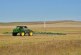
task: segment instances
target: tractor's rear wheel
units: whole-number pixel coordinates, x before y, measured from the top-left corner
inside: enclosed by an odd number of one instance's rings
[[[25,34],[26,33],[22,32],[21,31],[20,36],[25,36]]]
[[[29,32],[28,35],[28,36],[32,36],[33,34],[33,32]]]
[[[17,36],[17,33],[12,33],[12,36]]]

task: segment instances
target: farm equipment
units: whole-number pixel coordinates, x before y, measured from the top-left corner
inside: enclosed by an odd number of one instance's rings
[[[35,32],[30,29],[26,26],[17,26],[17,27],[13,29],[12,36],[17,36],[19,34],[21,36],[26,36],[24,35],[28,34],[28,36],[32,36],[34,34],[45,34],[58,35],[67,35],[65,33],[61,33],[49,32]]]
[[[28,34],[28,36],[32,36],[33,35],[33,31],[27,28],[29,27],[26,26],[16,26],[18,27],[14,28],[12,34],[13,36],[17,36],[17,34],[20,34],[20,36],[26,36],[24,35]]]

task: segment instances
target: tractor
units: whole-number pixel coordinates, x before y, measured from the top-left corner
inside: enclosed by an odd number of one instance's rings
[[[12,36],[17,36],[19,34],[21,36],[26,36],[24,35],[28,34],[28,36],[32,36],[33,34],[33,32],[30,28],[29,30],[27,26],[17,26],[17,27],[13,29]]]

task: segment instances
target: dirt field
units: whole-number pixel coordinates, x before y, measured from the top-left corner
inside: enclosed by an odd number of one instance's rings
[[[15,37],[11,36],[11,34],[8,35],[3,33],[8,32],[12,32],[12,29],[17,25],[13,26],[9,26],[5,25],[6,26],[0,26],[0,55],[81,55],[81,29],[80,25],[81,27],[80,23],[78,23],[68,22],[70,23],[66,22],[68,23],[62,22],[64,23],[60,23],[55,26],[56,24],[51,24],[47,25],[49,24],[45,25],[48,27],[44,28],[43,25],[34,25],[36,24],[32,25],[28,25],[29,28],[35,31],[44,32],[49,32],[62,33],[66,33],[66,35],[46,35],[42,34],[38,35],[40,34],[35,34],[32,36],[24,36],[20,37],[22,36],[17,36]]]

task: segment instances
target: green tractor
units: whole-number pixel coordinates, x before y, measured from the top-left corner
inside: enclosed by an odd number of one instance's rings
[[[33,35],[33,31],[27,28],[27,26],[17,26],[17,27],[13,29],[12,35],[15,36],[17,36],[19,34],[21,36],[26,36],[24,35],[28,34],[28,36],[32,36]]]

